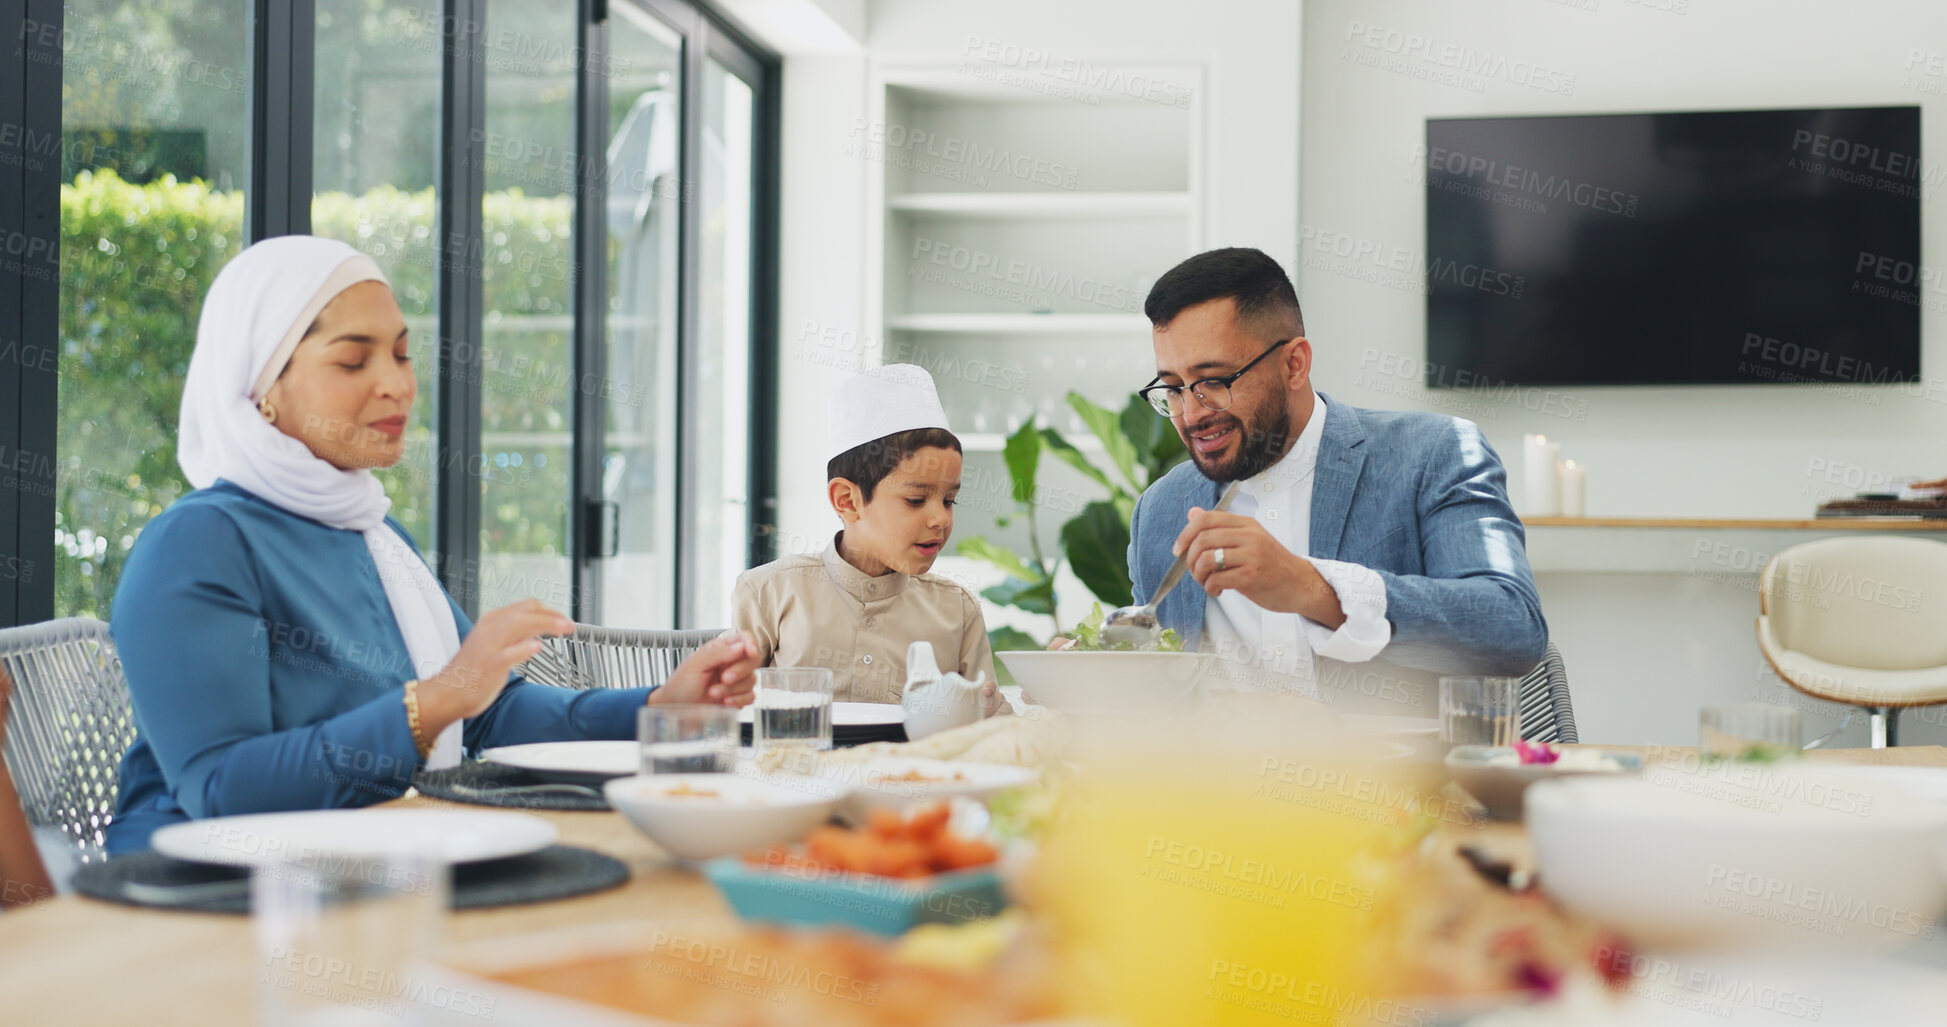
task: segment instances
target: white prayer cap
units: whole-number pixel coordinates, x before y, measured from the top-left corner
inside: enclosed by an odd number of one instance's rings
[[[900,432],[925,428],[948,429],[947,419],[930,374],[924,369],[914,364],[889,364],[846,377],[832,390],[828,410],[828,460],[859,446]]]

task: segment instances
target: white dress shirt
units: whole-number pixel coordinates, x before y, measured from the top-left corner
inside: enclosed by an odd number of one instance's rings
[[[1312,563],[1336,593],[1347,620],[1335,630],[1297,614],[1265,610],[1236,590],[1206,600],[1201,648],[1222,657],[1226,674],[1237,688],[1278,690],[1318,696],[1316,656],[1347,662],[1366,662],[1379,654],[1392,637],[1386,618],[1387,600],[1383,581],[1374,570],[1357,564],[1308,557],[1314,473],[1326,414],[1325,398],[1316,396],[1314,410],[1296,442],[1280,461],[1243,483],[1228,512],[1256,519],[1281,546]]]

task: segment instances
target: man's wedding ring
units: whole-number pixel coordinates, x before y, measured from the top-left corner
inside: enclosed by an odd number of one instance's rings
[[[1226,555],[1223,547],[1217,547],[1214,551],[1214,565],[1218,571],[1225,571],[1228,569],[1226,561]]]

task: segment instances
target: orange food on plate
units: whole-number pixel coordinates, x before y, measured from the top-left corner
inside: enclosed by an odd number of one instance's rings
[[[747,864],[800,870],[839,871],[894,878],[915,878],[991,864],[998,858],[998,851],[984,840],[963,838],[948,831],[949,807],[941,802],[905,818],[887,809],[874,810],[863,828],[819,827],[807,836],[801,851],[779,847],[745,856]]]
[[[961,971],[906,961],[893,945],[849,933],[730,929],[701,924],[656,931],[637,949],[487,972],[487,976],[508,984],[654,1017],[662,1022],[743,1027],[985,1027],[1045,1020],[1056,1013],[1056,963],[1033,937],[1009,946],[985,966]]]
[[[915,769],[897,775],[889,774],[876,775],[872,780],[873,784],[892,783],[925,783],[962,782],[966,780],[965,775],[956,771],[949,777],[932,776]]]

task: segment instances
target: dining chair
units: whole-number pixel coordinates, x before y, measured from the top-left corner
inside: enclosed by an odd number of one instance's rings
[[[1898,745],[1898,715],[1903,708],[1947,703],[1947,543],[1918,538],[1877,535],[1822,539],[1787,548],[1771,558],[1760,573],[1760,612],[1755,626],[1761,651],[1779,677],[1795,690],[1820,699],[1862,707],[1870,714],[1870,744],[1874,749]]]
[[[1544,660],[1519,681],[1517,692],[1518,705],[1520,713],[1520,735],[1525,741],[1571,744],[1579,742],[1579,733],[1573,713],[1565,667],[1558,649],[1551,643],[1546,647]]]
[[[120,763],[137,731],[126,682],[106,623],[90,618],[71,618],[0,630],[0,662],[14,681],[4,752],[29,823],[39,830],[57,828],[82,863],[105,859],[105,832],[116,811]]]
[[[575,689],[652,687],[663,684],[678,665],[707,642],[723,634],[723,629],[693,630],[655,630],[616,628],[578,623],[572,635],[545,638],[542,650],[517,668],[524,677],[539,683]]]

